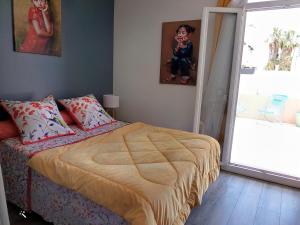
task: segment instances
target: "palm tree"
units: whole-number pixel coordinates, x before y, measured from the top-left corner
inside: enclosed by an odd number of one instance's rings
[[[282,34],[282,30],[278,28],[273,28],[273,32],[271,36],[270,37],[271,41],[269,43],[269,59],[267,64],[265,68],[267,70],[275,70],[276,66],[278,63],[279,57],[280,41]]]
[[[281,29],[277,28],[273,28],[273,32],[271,36],[270,35],[269,50],[269,59],[267,64],[265,68],[267,70],[274,70],[276,69],[276,65],[278,65],[280,71],[290,71],[293,57],[293,55],[295,48],[299,46],[299,44],[298,40],[300,36],[295,34],[297,33],[296,32],[292,30],[286,31],[282,31]]]
[[[282,71],[290,71],[293,58],[294,49],[299,46],[298,40],[299,36],[300,35],[296,35],[296,32],[292,30],[288,30],[290,31],[286,31],[283,33],[283,37],[281,41],[281,49],[282,49],[279,62],[279,70]]]

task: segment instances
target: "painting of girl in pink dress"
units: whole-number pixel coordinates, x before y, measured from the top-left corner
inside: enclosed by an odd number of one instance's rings
[[[61,20],[60,12],[61,8],[60,4],[60,0],[54,0],[50,1],[46,0],[14,0],[14,44],[16,52],[29,53],[39,54],[46,55],[53,55],[60,56],[61,54],[60,26]]]

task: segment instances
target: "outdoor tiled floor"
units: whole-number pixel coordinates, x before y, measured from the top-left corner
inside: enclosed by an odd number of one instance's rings
[[[297,177],[300,177],[300,128],[291,124],[279,123],[243,118],[236,118],[235,128],[232,151],[231,162],[239,164],[275,172]]]

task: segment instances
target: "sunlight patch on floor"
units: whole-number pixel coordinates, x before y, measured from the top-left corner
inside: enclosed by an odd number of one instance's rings
[[[275,172],[296,177],[300,177],[300,128],[291,124],[270,122],[266,121],[243,118],[236,118],[231,160],[232,163],[243,165]]]

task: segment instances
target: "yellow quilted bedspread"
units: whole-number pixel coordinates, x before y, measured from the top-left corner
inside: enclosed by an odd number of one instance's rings
[[[183,225],[189,215],[191,208],[200,203],[203,195],[209,184],[217,178],[219,171],[220,148],[218,143],[211,137],[175,130],[156,127],[140,123],[134,123],[109,133],[94,137],[81,142],[44,151],[33,157],[29,162],[29,166],[54,182],[70,189],[77,191],[91,200],[107,208],[126,219],[131,225]]]

